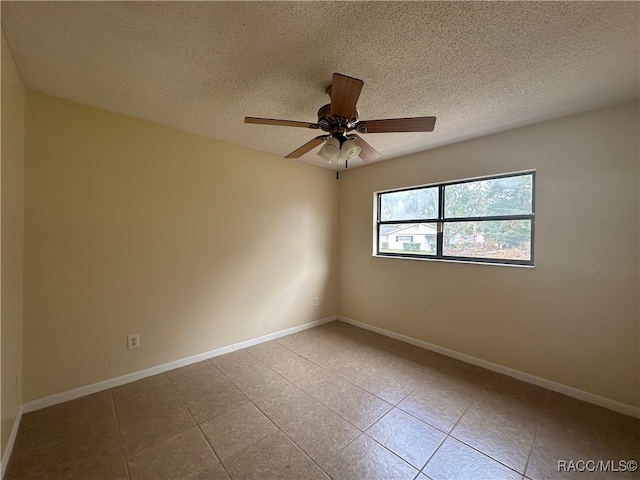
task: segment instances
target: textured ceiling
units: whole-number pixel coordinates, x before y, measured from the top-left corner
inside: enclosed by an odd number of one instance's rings
[[[382,154],[382,160],[639,97],[639,3],[631,2],[164,2],[2,2],[2,24],[26,88],[283,156],[317,135],[317,130],[243,124],[244,115],[316,122],[316,110],[329,100],[324,91],[334,71],[359,78],[365,82],[358,106],[361,119],[436,115],[436,130],[431,133],[368,134],[363,137]],[[319,166],[332,168],[316,154],[317,148],[300,159]],[[359,159],[349,166],[363,165]]]

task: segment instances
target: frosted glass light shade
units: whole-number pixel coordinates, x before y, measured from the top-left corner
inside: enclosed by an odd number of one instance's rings
[[[339,161],[348,161],[359,155],[361,148],[352,140],[346,140],[341,146],[338,158]]]
[[[340,149],[340,143],[338,139],[332,137],[328,139],[318,153],[319,156],[328,161],[330,161],[338,156]]]

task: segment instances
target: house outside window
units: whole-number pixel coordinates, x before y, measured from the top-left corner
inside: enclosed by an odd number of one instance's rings
[[[398,235],[400,236],[396,236],[396,241],[397,243],[406,242],[413,242],[413,236],[409,235]]]
[[[501,264],[533,265],[535,171],[523,172],[449,182],[440,184],[412,187],[399,190],[379,192],[375,193],[376,209],[374,256],[383,256]]]

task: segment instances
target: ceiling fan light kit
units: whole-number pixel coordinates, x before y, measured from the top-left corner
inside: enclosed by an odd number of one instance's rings
[[[340,143],[337,138],[331,137],[326,140],[325,143],[317,154],[330,163],[333,158],[337,158],[340,150]]]
[[[363,162],[368,163],[377,159],[381,156],[377,151],[358,135],[349,132],[355,131],[361,134],[397,132],[430,132],[434,130],[436,118],[432,116],[361,121],[359,119],[359,112],[356,106],[364,81],[337,73],[333,73],[332,84],[325,90],[331,99],[331,103],[323,106],[318,111],[318,123],[251,117],[245,117],[245,123],[296,127],[322,130],[329,134],[316,137],[289,154],[285,158],[298,158],[324,143],[317,155],[330,162],[336,157],[338,166],[340,162],[344,162],[347,169],[349,161],[358,156]]]
[[[360,154],[361,149],[352,139],[346,139],[341,146],[338,157],[338,161],[344,161],[346,162],[354,158]]]

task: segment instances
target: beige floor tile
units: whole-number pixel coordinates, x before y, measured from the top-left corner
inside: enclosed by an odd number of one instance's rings
[[[289,383],[287,380],[252,355],[244,351],[239,351],[224,355],[210,359],[225,375],[228,379],[236,385],[249,399],[253,400],[258,397],[282,388]]]
[[[230,480],[231,478],[227,473],[222,464],[218,463],[218,464],[201,473],[190,479],[191,480]]]
[[[208,360],[217,367],[223,374],[240,369],[243,367],[255,364],[256,358],[245,350],[239,350],[212,358]]]
[[[203,472],[200,473],[190,479],[191,480],[230,480],[230,478],[222,464],[217,464]]]
[[[421,469],[446,436],[444,433],[428,425],[403,411],[394,408],[365,432],[368,435],[416,468]]]
[[[416,362],[411,362],[410,364],[411,368],[407,370],[406,375],[411,377],[415,382],[417,387],[431,384],[435,382],[436,380],[442,376],[438,373],[438,365],[424,364]]]
[[[112,389],[113,397],[119,421],[137,416],[141,413],[164,408],[165,405],[175,403],[179,398],[174,388],[166,374],[160,374]]]
[[[277,427],[261,412],[251,403],[247,403],[242,406],[217,417],[201,425],[202,431],[218,456],[223,461],[265,437],[277,431]]]
[[[224,480],[248,478],[328,478],[317,465],[324,465],[333,478],[414,478],[420,480],[448,478],[536,480],[563,479],[640,478],[638,472],[558,472],[558,460],[640,460],[640,421],[371,332],[337,321],[269,342],[24,415],[4,480],[118,479],[165,478]],[[416,471],[426,462],[422,474]]]
[[[626,453],[635,453],[640,452],[640,419],[634,418],[614,412],[610,410],[553,392],[549,392],[547,402],[542,415],[541,423],[575,431],[586,437],[592,436],[598,439],[601,444],[612,445]],[[626,444],[629,448],[623,448]]]
[[[498,402],[502,408],[513,406],[517,408],[530,409],[535,416],[539,414],[538,410],[545,407],[549,391],[540,387],[501,374],[493,373],[491,377],[484,387],[485,392],[483,402]]]
[[[286,360],[295,356],[299,356],[299,355],[281,344],[277,340],[273,340],[247,348],[246,351],[260,360],[269,366]]]
[[[378,371],[376,366],[364,359],[341,356],[326,362],[325,368],[334,374],[341,377],[352,384],[357,384]]]
[[[380,370],[358,382],[357,385],[381,399],[393,405],[395,405],[411,393],[418,384],[418,382],[415,378],[388,370]]]
[[[351,480],[356,479],[379,480],[401,480],[405,479],[410,480],[414,479],[418,471],[372,439],[363,434],[327,462],[321,466],[333,480]]]
[[[422,472],[434,480],[459,480],[480,479],[503,480],[521,480],[522,475],[464,444],[450,437],[444,442],[429,461]]]
[[[317,463],[324,462],[358,436],[360,432],[339,416],[293,385],[289,385],[283,389],[270,395],[256,399],[256,405],[263,412],[307,454]]]
[[[301,356],[297,356],[271,366],[276,372],[291,382],[309,375],[322,371],[323,368]]]
[[[331,362],[338,359],[344,355],[344,347],[336,342],[336,337],[331,332],[327,332],[323,326],[301,332],[278,339],[277,342],[307,359],[320,366],[325,367]]]
[[[62,462],[55,465],[52,471],[52,478],[56,480],[102,480],[106,479],[113,480],[128,480],[125,455],[121,452],[106,454],[97,454],[89,456],[82,456],[77,455],[68,461],[63,463]]]
[[[515,470],[523,474],[531,451],[538,424],[538,417],[531,416],[526,412],[519,412],[512,409],[501,409],[494,404],[484,404],[480,403],[470,406],[451,433],[452,436],[477,449]]]
[[[37,438],[38,444],[44,447],[67,441],[72,441],[76,438],[84,436],[89,430],[111,432],[117,431],[118,424],[111,391],[105,391],[83,397],[57,405],[29,414],[37,428]]]
[[[224,461],[223,464],[234,480],[276,480],[285,479],[298,480],[302,479],[309,480],[328,480],[327,476],[292,442],[280,432],[276,432],[264,438],[238,454]]]
[[[165,440],[194,426],[194,421],[170,382],[166,375],[158,375],[113,390],[122,439],[127,454],[133,453]]]
[[[138,416],[121,421],[121,435],[126,454],[130,454],[153,445],[184,431],[196,425],[191,416],[181,402],[177,402],[173,404],[169,404],[162,409],[151,410]]]
[[[5,475],[4,480],[16,480],[20,479],[29,480],[40,478],[46,480],[51,479],[51,472],[48,464],[42,457],[37,449],[37,444],[39,436],[39,431],[44,425],[40,422],[40,418],[37,414],[38,412],[23,414],[19,429],[17,433],[12,453],[8,463]]]
[[[250,401],[233,383],[225,378],[211,383],[190,383],[175,387],[178,393],[196,422],[200,424],[208,420],[238,407]]]
[[[257,407],[273,422],[280,427],[297,419],[307,417],[311,411],[329,410],[292,383],[290,384],[280,390],[258,398],[254,402]]]
[[[547,405],[542,415],[525,475],[533,480],[548,479],[597,479],[610,476],[621,479],[640,478],[639,472],[622,471],[605,473],[601,470],[589,471],[575,471],[562,469],[557,462],[600,460],[614,462],[608,466],[620,468],[619,461],[633,460],[640,463],[640,450],[638,437],[640,433],[640,421],[608,410],[554,393],[550,393]]]
[[[193,427],[186,431],[164,440],[150,447],[140,451],[128,457],[128,465],[131,480],[189,479],[212,468],[219,462],[198,427]]]
[[[90,475],[103,475],[115,478],[126,478],[126,470],[119,431],[110,390],[47,408],[24,416],[7,471],[6,478],[23,479],[38,478],[84,478]]]
[[[305,377],[295,382],[300,388],[352,424],[361,430],[365,430],[383,415],[393,407],[391,405],[368,392],[327,371],[322,371]]]
[[[474,395],[465,390],[449,384],[445,385],[438,383],[432,383],[428,385],[422,385],[417,388],[397,405],[397,407],[433,426],[445,432],[449,432],[474,400]]]
[[[322,370],[321,367],[305,358],[297,353],[285,347],[276,341],[271,341],[248,348],[247,351],[253,355],[286,379],[292,381]]]
[[[463,389],[470,394],[478,395],[483,392],[483,388],[494,376],[493,372],[471,364],[466,363],[456,359],[447,357],[438,368],[439,377],[443,382],[454,385],[459,388]]]
[[[335,396],[327,401],[326,405],[332,410],[353,425],[363,431],[373,424],[394,406],[355,386],[350,388],[341,394]]]
[[[205,384],[214,384],[221,381],[225,381],[226,378],[214,364],[206,360],[167,372],[167,376],[178,391],[195,387]]]
[[[36,441],[27,446],[18,438],[4,480],[30,480],[87,479],[100,479],[105,478],[117,480],[121,479],[127,480],[127,473],[124,456],[118,432],[95,431],[87,430],[83,434],[53,445],[45,445]]]

